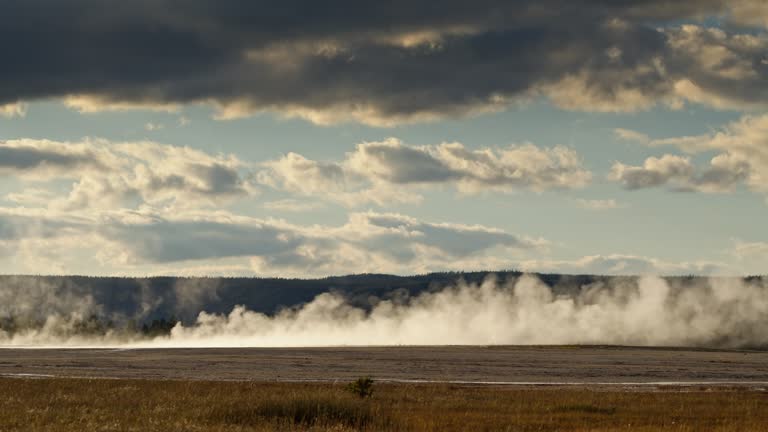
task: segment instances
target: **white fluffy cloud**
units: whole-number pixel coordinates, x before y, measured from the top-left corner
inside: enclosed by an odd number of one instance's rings
[[[758,116],[746,116],[737,121],[731,123],[720,130],[707,134],[696,136],[688,136],[655,140],[650,143],[655,146],[672,145],[691,153],[710,151],[723,151],[722,157],[748,164],[750,168],[748,177],[745,182],[755,190],[768,191],[768,114]]]
[[[178,147],[148,142],[135,142],[115,143],[104,140],[84,140],[80,142],[64,142],[45,140],[20,139],[0,142],[0,175],[17,176],[23,180],[39,182],[60,179],[76,180],[67,196],[51,197],[49,203],[56,208],[115,207],[132,203],[171,204],[178,206],[197,206],[252,194],[255,190],[250,181],[242,171],[243,163],[233,156],[215,156],[186,147]],[[42,196],[40,187],[28,189],[30,195],[25,197],[25,191],[8,195],[9,199],[16,202],[39,200]]]
[[[273,188],[308,197],[329,199],[349,205],[370,202],[381,204],[387,201],[393,201],[397,202],[408,201],[411,195],[400,195],[383,189],[378,193],[369,193],[366,189],[366,185],[363,179],[345,170],[341,164],[334,162],[327,162],[312,160],[296,153],[290,152],[278,160],[270,161],[263,164],[265,169],[259,172],[257,177],[260,183],[267,185]]]
[[[763,193],[768,192],[768,115],[746,116],[720,129],[707,134],[659,139],[647,139],[641,140],[651,146],[674,146],[687,153],[719,152],[711,160],[707,168],[697,169],[688,157],[672,155],[665,155],[660,158],[648,158],[642,166],[631,166],[620,163],[614,165],[610,177],[614,180],[622,182],[627,189],[636,189],[666,185],[676,189],[710,192],[721,192],[730,190],[740,183],[744,183],[753,190]],[[618,136],[638,141],[635,137],[644,137],[640,132],[627,131]]]
[[[589,183],[591,175],[575,151],[565,147],[539,148],[530,144],[472,150],[457,142],[426,146],[409,146],[393,138],[381,142],[366,142],[359,144],[340,161],[316,161],[295,153],[289,153],[279,159],[260,163],[244,162],[232,155],[213,155],[187,147],[160,144],[148,141],[130,142],[112,142],[102,139],[86,139],[76,142],[29,139],[0,141],[0,176],[16,177],[26,183],[23,189],[6,194],[5,199],[20,205],[45,206],[54,209],[98,208],[103,209],[138,208],[143,204],[191,209],[230,202],[235,198],[256,195],[258,183],[296,196],[264,204],[265,208],[292,211],[308,206],[297,204],[297,198],[334,201],[349,206],[368,204],[417,203],[424,199],[420,193],[430,188],[452,187],[461,194],[580,188]],[[65,191],[63,181],[70,182],[69,190]]]
[[[614,164],[609,175],[609,179],[620,182],[627,189],[632,190],[663,186],[669,186],[672,190],[681,191],[693,191],[713,193],[730,191],[738,184],[749,177],[750,165],[745,161],[727,154],[722,154],[714,157],[707,168],[698,172],[687,157],[666,154],[659,158],[653,157],[647,158],[642,166],[630,166],[618,162]]]
[[[295,153],[290,153],[280,159],[264,163],[266,169],[259,174],[261,182],[276,188],[311,196],[322,195],[348,204],[364,202],[414,202],[420,199],[416,191],[424,187],[445,185],[454,187],[462,193],[470,194],[491,191],[511,192],[522,189],[538,191],[584,187],[591,180],[591,173],[583,167],[581,159],[575,151],[565,147],[541,148],[528,144],[503,148],[468,149],[462,143],[445,143],[427,146],[410,146],[393,137],[384,141],[360,143],[342,161],[330,162],[313,161]]]

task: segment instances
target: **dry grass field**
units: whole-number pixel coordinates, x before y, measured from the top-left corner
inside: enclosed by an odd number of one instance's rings
[[[83,379],[30,379],[4,378],[0,381],[0,431],[48,431],[55,432],[112,431],[451,431],[768,431],[768,394],[753,390],[691,388],[681,389],[620,391],[595,388],[529,388],[494,386],[413,385],[375,383],[373,398],[361,399],[349,392],[343,384]]]

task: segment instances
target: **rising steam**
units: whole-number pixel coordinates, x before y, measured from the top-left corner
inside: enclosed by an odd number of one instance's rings
[[[0,344],[7,346],[54,346],[197,347],[268,347],[366,345],[430,345],[555,344],[603,344],[676,346],[751,347],[768,345],[768,291],[764,281],[745,282],[735,278],[715,278],[691,285],[673,286],[662,278],[616,279],[611,283],[600,282],[571,288],[570,294],[555,294],[552,289],[533,276],[524,276],[500,285],[492,276],[480,284],[459,283],[438,292],[426,293],[407,299],[377,301],[369,311],[352,306],[339,294],[328,293],[320,294],[310,303],[269,316],[237,306],[227,316],[200,312],[194,325],[176,325],[169,335],[147,340],[116,332],[95,336],[70,335],[60,329],[68,322],[59,316],[49,317],[42,328],[14,334],[0,335]]]

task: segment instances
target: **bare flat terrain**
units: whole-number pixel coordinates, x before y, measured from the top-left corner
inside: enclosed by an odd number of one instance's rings
[[[640,384],[736,384],[768,387],[768,352],[689,349],[677,348],[591,347],[583,346],[533,347],[523,346],[463,347],[351,347],[329,348],[238,348],[214,349],[0,349],[0,376],[31,376],[203,380],[310,381],[344,381],[367,374],[380,381],[403,381],[540,384]]]

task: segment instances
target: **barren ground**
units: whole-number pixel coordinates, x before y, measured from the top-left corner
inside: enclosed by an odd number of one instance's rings
[[[380,347],[169,349],[0,349],[0,376],[39,376],[195,380],[310,381],[346,381],[366,374],[380,381],[408,381],[524,384],[533,385],[566,385],[570,384],[648,386],[671,384],[710,385],[738,385],[754,387],[768,387],[768,352],[691,349],[687,348],[656,348],[569,346],[547,347],[496,346],[492,347]]]

